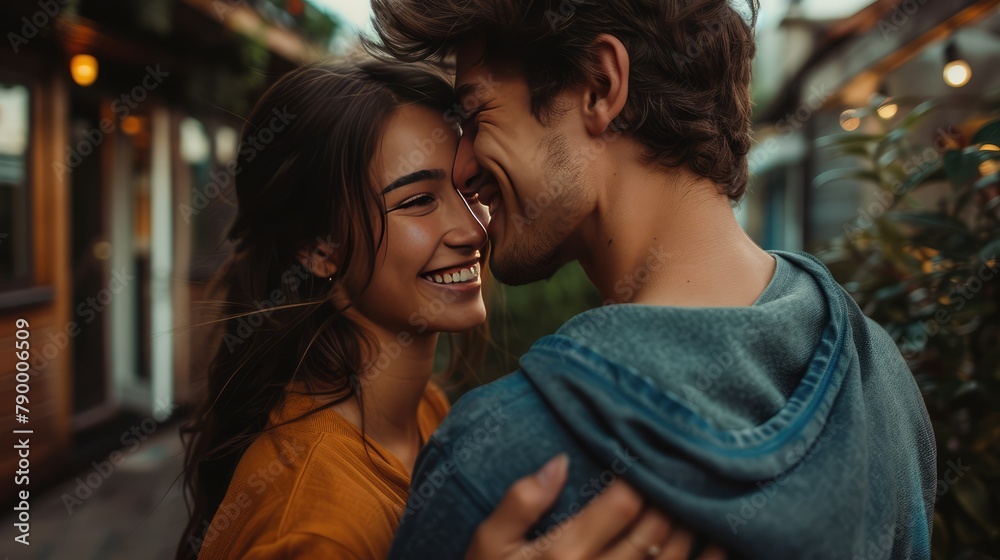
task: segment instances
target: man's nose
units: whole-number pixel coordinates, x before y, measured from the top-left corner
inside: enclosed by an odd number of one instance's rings
[[[481,169],[474,156],[472,145],[472,139],[468,136],[463,136],[459,141],[458,149],[456,155],[453,168],[453,179],[455,187],[464,194],[468,195],[472,193],[471,189],[481,173]]]

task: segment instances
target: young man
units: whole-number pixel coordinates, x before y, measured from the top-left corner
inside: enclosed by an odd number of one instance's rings
[[[622,477],[651,503],[741,558],[928,558],[936,473],[933,435],[923,402],[906,364],[887,333],[863,314],[820,262],[804,253],[764,252],[738,226],[731,207],[746,191],[751,109],[749,90],[756,6],[731,5],[724,0],[373,0],[376,28],[383,51],[406,60],[455,55],[457,104],[449,118],[461,119],[463,132],[453,174],[458,188],[489,206],[490,265],[496,278],[513,285],[546,279],[567,262],[579,261],[607,304],[574,317],[522,357],[519,371],[462,397],[420,456],[412,481],[411,497],[393,546],[393,558],[451,558],[462,557],[477,527],[499,503],[509,485],[561,451],[569,455],[568,483],[535,530],[555,530],[615,478]],[[489,534],[481,528],[476,545],[488,550]]]

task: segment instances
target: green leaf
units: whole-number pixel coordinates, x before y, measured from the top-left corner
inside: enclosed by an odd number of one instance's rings
[[[854,143],[852,144],[846,144],[839,146],[840,155],[845,156],[852,156],[864,158],[869,158],[871,154],[868,144],[862,143]]]
[[[1000,184],[1000,172],[999,172],[984,176],[978,180],[973,184],[973,190],[979,190],[995,185]]]
[[[962,477],[954,485],[953,489],[955,493],[956,500],[965,512],[979,525],[989,533],[993,533],[999,530],[990,520],[994,513],[989,500],[989,491],[983,482],[972,472],[963,473],[953,473]],[[949,475],[946,471],[945,476]]]
[[[1000,208],[1000,198],[987,186],[1000,184],[1000,172],[983,177],[980,168],[985,161],[1000,162],[1000,151],[982,150],[982,144],[1000,145],[1000,95],[996,95],[993,107],[983,108],[978,100],[962,118],[978,119],[985,109],[990,116],[980,128],[969,148],[948,150],[946,146],[929,159],[923,157],[925,147],[913,131],[923,130],[926,116],[942,105],[943,98],[919,105],[883,135],[841,134],[825,138],[816,145],[840,147],[839,155],[849,154],[853,168],[816,176],[815,187],[842,180],[872,183],[893,194],[892,206],[849,242],[835,240],[823,257],[834,265],[830,268],[867,315],[881,324],[902,350],[922,394],[935,431],[939,457],[939,478],[947,476],[948,489],[935,506],[933,558],[971,560],[1000,547],[1000,302],[997,279],[979,282],[973,279],[983,262],[1000,256],[1000,226],[989,203],[977,203],[987,191]],[[945,474],[958,457],[974,469],[956,476]],[[927,268],[928,251],[915,255],[914,248],[936,250],[933,268]],[[927,184],[936,190],[925,198],[910,195]],[[966,130],[969,123],[951,119],[949,130]],[[927,327],[936,322],[938,328],[929,336]],[[908,298],[907,289],[921,289]],[[946,180],[952,187],[939,190]]]
[[[831,147],[840,147],[864,145],[866,146],[876,142],[884,138],[884,134],[866,134],[844,133],[839,133],[817,138],[814,142],[816,149]]]
[[[980,175],[979,170],[979,164],[981,163],[976,157],[958,150],[949,150],[944,155],[944,164],[947,175],[953,186],[958,190]]]
[[[885,215],[891,220],[921,226],[931,229],[938,230],[942,232],[967,236],[968,232],[963,223],[959,221],[948,218],[938,213],[932,212],[890,212]]]
[[[966,324],[981,320],[991,316],[996,313],[997,307],[996,302],[989,298],[979,297],[979,293],[974,293],[973,299],[969,300],[963,308],[951,314],[951,318],[959,324]]]
[[[942,169],[944,165],[940,159],[921,167],[915,172],[909,175],[903,182],[900,188],[900,193],[906,193],[926,182],[930,182],[934,180],[947,178]]]
[[[883,301],[897,297],[905,293],[905,290],[909,283],[907,282],[901,282],[881,288],[875,291],[873,298],[877,301]]]
[[[814,188],[819,188],[833,182],[845,180],[854,180],[858,181],[880,183],[880,178],[874,171],[852,168],[844,168],[842,169],[836,169],[825,172],[816,177],[813,182]]]
[[[996,160],[1000,159],[1000,151],[984,150],[979,149],[972,147],[974,148],[967,148],[975,159],[977,165],[990,160]]]
[[[997,120],[985,125],[976,132],[971,141],[974,144],[991,144],[1000,146],[1000,120]]]
[[[991,240],[978,251],[978,256],[985,261],[996,257],[999,252],[1000,254],[1000,238],[996,238]]]
[[[916,107],[899,123],[898,128],[903,129],[909,129],[929,114],[938,107],[943,104],[946,99],[945,97],[931,99],[921,104]]]

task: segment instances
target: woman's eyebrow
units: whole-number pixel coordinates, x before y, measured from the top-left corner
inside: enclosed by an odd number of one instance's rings
[[[417,182],[432,179],[443,179],[445,176],[445,171],[442,169],[437,169],[427,170],[425,169],[405,175],[395,180],[382,190],[383,195],[403,186]]]

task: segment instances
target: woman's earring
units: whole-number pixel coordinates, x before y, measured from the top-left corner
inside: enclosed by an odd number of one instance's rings
[[[334,276],[332,275],[328,277],[328,282],[333,282],[334,278]]]

